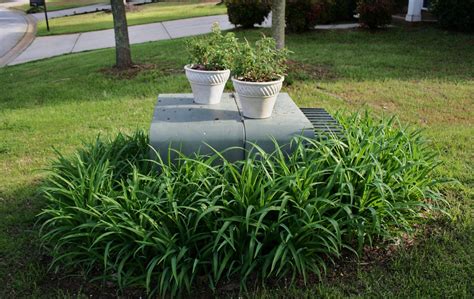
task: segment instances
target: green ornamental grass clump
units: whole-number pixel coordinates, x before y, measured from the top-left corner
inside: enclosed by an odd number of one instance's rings
[[[148,159],[148,137],[140,131],[131,136],[121,134],[110,140],[98,139],[70,157],[61,156],[51,165],[50,174],[41,190],[48,204],[41,214],[41,238],[53,257],[52,266],[61,269],[82,268],[92,278],[115,282],[121,289],[128,286],[143,287],[151,295],[178,294],[191,291],[198,281],[206,281],[212,290],[228,280],[238,280],[244,289],[250,277],[264,283],[267,278],[302,278],[305,283],[310,274],[323,275],[327,264],[347,249],[357,252],[365,245],[380,239],[392,238],[412,229],[413,224],[425,220],[428,211],[443,201],[437,189],[438,182],[432,173],[438,164],[436,156],[422,138],[419,131],[404,127],[393,118],[379,121],[365,115],[356,114],[339,119],[345,129],[343,137],[330,136],[312,139],[295,139],[292,146],[296,150],[288,157],[279,149],[272,153],[266,153],[257,148],[248,159],[233,163],[227,162],[220,155],[183,157],[174,165]]]
[[[235,56],[235,62],[233,72],[234,77],[242,81],[259,82],[267,82],[281,79],[279,78],[285,75],[287,70],[287,60],[290,52],[286,48],[282,49],[276,49],[275,40],[272,38],[264,36],[255,43],[254,47],[247,41],[239,44],[238,50]]]
[[[186,47],[188,51],[190,64],[193,69],[209,71],[214,71],[232,69],[233,65],[234,57],[238,47],[237,44],[237,39],[234,34],[230,32],[223,35],[218,25],[216,22],[212,27],[212,33],[204,37],[191,39],[191,40],[187,42]]]

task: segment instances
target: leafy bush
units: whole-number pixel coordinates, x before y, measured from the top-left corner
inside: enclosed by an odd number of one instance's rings
[[[393,3],[393,12],[396,13],[406,14],[407,13],[407,9],[408,5],[409,2],[405,0],[394,0]]]
[[[357,5],[357,0],[288,0],[286,6],[286,10],[287,30],[290,32],[301,32],[309,30],[313,28],[318,24],[323,24],[353,20]]]
[[[287,157],[279,149],[269,155],[257,149],[245,161],[217,163],[219,156],[182,157],[176,165],[147,160],[148,142],[146,135],[140,132],[132,136],[119,135],[115,140],[97,141],[68,159],[62,156],[52,165],[50,174],[42,191],[48,203],[41,215],[43,223],[41,231],[42,239],[50,247],[54,266],[81,267],[96,279],[114,281],[122,288],[130,285],[145,287],[150,295],[167,293],[173,295],[192,288],[199,281],[207,281],[212,290],[228,279],[239,279],[243,288],[252,274],[260,279],[302,276],[305,283],[309,273],[323,274],[328,261],[339,256],[343,248],[359,248],[377,238],[390,238],[402,231],[409,231],[413,223],[426,216],[423,212],[440,199],[432,173],[437,164],[435,156],[418,132],[402,126],[393,119],[378,122],[366,115],[355,114],[348,118],[339,118],[345,129],[345,138],[295,139],[293,146],[295,151]]]
[[[335,0],[333,4],[330,8],[329,10],[329,14],[327,22],[333,22],[346,21],[353,20],[356,12],[357,2],[357,0]]]
[[[262,24],[268,14],[271,10],[271,0],[224,0],[227,7],[227,13],[229,17],[229,21],[233,24],[237,26],[241,26],[244,28],[253,28],[255,24]]]
[[[237,40],[232,32],[223,35],[217,23],[212,25],[212,33],[204,38],[196,38],[192,39],[186,44],[189,55],[189,61],[191,64],[193,69],[206,70],[210,71],[230,69],[233,67],[233,61],[235,53],[237,49]]]
[[[359,15],[359,22],[363,25],[371,29],[383,27],[391,23],[392,18],[393,4],[393,0],[359,0],[357,7],[357,11]]]
[[[312,29],[318,23],[322,23],[328,20],[330,8],[334,5],[334,0],[288,0],[286,4],[286,27],[288,31],[293,32],[301,32]]]
[[[437,17],[439,23],[442,27],[447,29],[460,31],[467,32],[474,32],[474,0],[434,0],[432,3],[432,10],[433,14]]]
[[[235,63],[233,73],[236,78],[243,81],[260,82],[266,82],[280,79],[280,77],[285,75],[287,67],[286,63],[289,52],[287,49],[276,50],[275,39],[268,37],[264,37],[255,43],[255,47],[252,47],[248,41],[239,44],[239,48],[235,57]]]

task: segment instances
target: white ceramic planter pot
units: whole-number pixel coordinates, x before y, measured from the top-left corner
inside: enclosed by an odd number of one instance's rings
[[[184,67],[186,75],[191,86],[194,98],[194,102],[200,104],[218,104],[221,100],[222,94],[226,83],[230,75],[230,70],[214,71],[193,70],[188,64]]]
[[[234,88],[238,95],[242,106],[242,112],[245,117],[258,119],[263,118],[267,118],[271,116],[277,97],[282,87],[284,77],[282,76],[279,80],[267,82],[251,82],[243,81],[233,78],[232,79]]]

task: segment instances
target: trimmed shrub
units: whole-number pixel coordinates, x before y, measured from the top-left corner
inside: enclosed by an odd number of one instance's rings
[[[288,32],[301,32],[309,30],[313,28],[319,23],[325,23],[329,18],[330,10],[334,3],[334,0],[287,0],[286,5],[286,28]]]
[[[241,26],[244,28],[253,28],[255,24],[262,24],[264,21],[266,16],[270,13],[271,9],[271,0],[225,0],[225,4],[227,7],[227,12],[229,17],[229,21],[233,24],[237,26]]]
[[[474,32],[474,0],[432,0],[432,10],[433,14],[437,17],[439,25],[444,28],[451,30],[466,32]]]
[[[359,15],[359,21],[362,25],[371,29],[375,29],[386,26],[390,24],[392,19],[393,5],[393,0],[359,0],[357,7],[357,11]]]
[[[41,190],[48,204],[41,214],[41,239],[51,251],[54,266],[65,269],[81,267],[92,278],[116,282],[120,288],[131,286],[145,287],[149,295],[175,295],[192,288],[198,281],[207,281],[212,290],[228,279],[238,279],[244,289],[250,276],[264,282],[266,278],[301,277],[305,283],[309,274],[323,275],[327,262],[340,255],[343,248],[359,248],[375,239],[393,237],[410,230],[413,224],[426,218],[428,210],[441,201],[433,171],[437,165],[436,157],[417,131],[404,127],[393,119],[377,121],[366,115],[355,114],[347,118],[338,118],[344,127],[345,138],[295,139],[292,145],[295,151],[287,157],[280,149],[269,155],[256,147],[247,160],[231,163],[218,155],[183,157],[174,165],[148,160],[148,139],[144,133],[139,132],[132,136],[119,135],[116,139],[104,141],[100,139],[68,158],[61,156],[51,165],[50,174]]]

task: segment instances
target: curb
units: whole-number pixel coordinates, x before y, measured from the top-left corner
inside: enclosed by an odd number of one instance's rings
[[[27,28],[23,36],[14,47],[7,52],[4,56],[0,57],[0,67],[3,67],[7,65],[19,56],[33,41],[35,39],[37,27],[35,18],[30,15],[25,14],[15,10],[15,13],[22,14],[25,19],[27,23]]]

